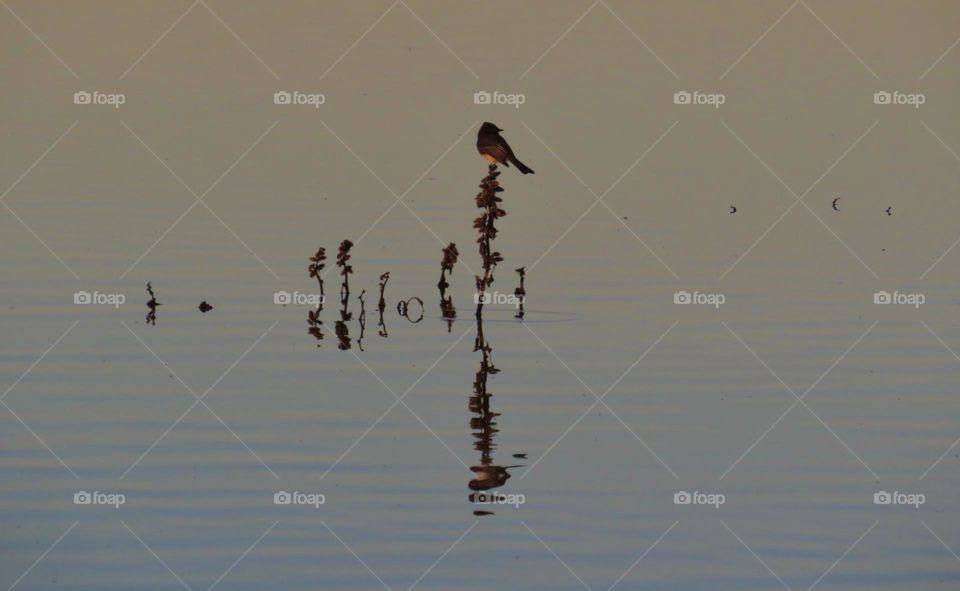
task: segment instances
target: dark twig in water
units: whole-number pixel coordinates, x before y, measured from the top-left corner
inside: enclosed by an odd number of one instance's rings
[[[310,264],[308,267],[309,277],[317,279],[322,297],[324,294],[324,284],[321,272],[325,267],[326,254],[325,253],[325,248],[320,247],[314,255],[310,257]]]
[[[440,292],[441,299],[444,297],[446,290],[450,285],[447,281],[447,275],[452,274],[454,267],[458,261],[459,253],[455,243],[450,243],[448,246],[442,249],[443,254],[443,258],[441,262],[441,276],[438,284],[438,288]]]
[[[448,329],[448,333],[452,332],[452,326],[457,316],[457,312],[453,302],[452,295],[441,299],[440,304],[442,318],[447,322]]]
[[[353,245],[351,241],[347,240],[343,240],[339,247],[337,256],[336,265],[341,268],[342,283],[340,291],[341,299],[341,303],[345,306],[350,294],[349,285],[349,275],[353,273],[353,269],[351,265],[347,264],[351,257],[349,253]]]
[[[520,279],[520,284],[514,291],[514,295],[516,296],[518,303],[518,311],[514,318],[523,319],[525,314],[524,305],[526,293],[525,286],[525,267],[522,267],[515,270],[518,274]]]
[[[492,250],[491,243],[497,236],[495,224],[496,219],[503,217],[507,214],[499,205],[503,200],[497,194],[504,190],[497,179],[501,175],[495,163],[489,165],[487,174],[482,180],[479,186],[481,190],[475,197],[476,206],[484,210],[482,214],[474,220],[474,228],[479,232],[478,243],[484,272],[482,277],[476,276],[476,285],[478,296],[476,315],[479,321],[482,314],[484,297],[488,289],[494,281],[493,272],[497,264],[503,260],[500,253]]]
[[[150,282],[148,282],[146,288],[147,291],[151,298],[146,304],[149,309],[145,319],[146,319],[147,324],[156,325],[157,313],[157,307],[161,305],[157,300],[154,291]]]

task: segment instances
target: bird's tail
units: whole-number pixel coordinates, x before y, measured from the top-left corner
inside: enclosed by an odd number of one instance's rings
[[[514,157],[511,161],[517,168],[521,173],[526,174],[534,174],[533,170]]]

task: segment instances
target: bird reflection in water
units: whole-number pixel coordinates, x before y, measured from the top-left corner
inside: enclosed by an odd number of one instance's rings
[[[488,377],[497,374],[500,370],[494,366],[492,355],[492,346],[486,341],[483,329],[482,315],[477,322],[477,333],[473,352],[480,352],[482,356],[479,369],[476,373],[473,388],[473,394],[469,399],[469,410],[475,415],[469,420],[474,440],[474,449],[480,452],[480,461],[478,465],[471,466],[470,470],[474,473],[474,478],[469,481],[468,486],[474,492],[469,495],[468,499],[478,507],[487,507],[491,495],[482,492],[502,487],[510,477],[508,470],[519,466],[502,466],[496,464],[493,455],[496,446],[494,439],[499,430],[497,426],[497,418],[501,415],[491,409],[492,394],[488,391]],[[493,515],[493,511],[476,509],[473,515],[480,516]]]

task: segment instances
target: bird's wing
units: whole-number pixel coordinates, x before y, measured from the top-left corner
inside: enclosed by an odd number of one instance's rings
[[[492,156],[502,163],[506,162],[511,154],[509,148],[504,146],[494,140],[490,141],[481,141],[478,142],[478,150],[484,153]]]

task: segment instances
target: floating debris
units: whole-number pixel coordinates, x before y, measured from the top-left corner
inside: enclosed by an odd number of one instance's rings
[[[203,301],[202,301],[198,307],[198,308],[202,313],[206,313],[213,309],[213,306],[208,303],[209,302]]]
[[[398,314],[415,324],[421,322],[424,316],[424,305],[422,300],[418,297],[414,296],[406,300],[399,301],[397,305],[397,310]],[[416,302],[419,307],[419,316],[415,319],[411,318],[410,313],[410,302]]]

